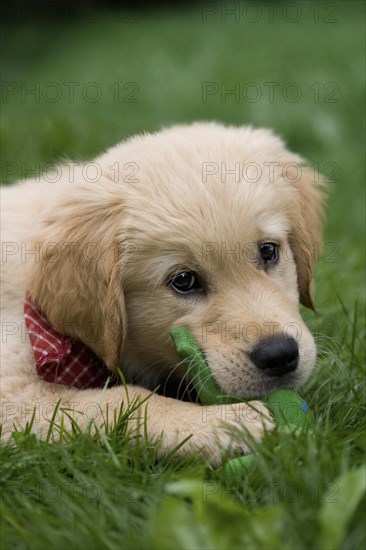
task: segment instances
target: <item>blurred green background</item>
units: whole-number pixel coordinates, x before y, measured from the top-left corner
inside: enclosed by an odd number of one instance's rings
[[[364,183],[364,2],[298,2],[200,2],[173,9],[163,5],[158,8],[130,7],[127,11],[116,5],[107,9],[98,4],[88,8],[86,2],[71,14],[60,7],[46,12],[48,18],[41,19],[39,10],[32,17],[20,11],[3,30],[2,94],[2,182],[7,183],[43,168],[46,163],[64,158],[87,159],[134,133],[157,130],[162,126],[199,120],[216,120],[233,124],[250,124],[269,127],[282,136],[288,144],[331,179],[326,241],[334,244],[326,248],[324,267],[330,276],[335,272],[339,278],[350,270],[359,271],[363,257]],[[322,289],[320,293],[329,304],[329,293]],[[343,290],[351,300],[345,277]],[[357,277],[356,287],[360,292],[362,283]]]
[[[319,351],[318,366],[308,385],[306,396],[318,421],[315,438],[304,436],[300,442],[288,442],[279,461],[273,454],[273,442],[263,449],[261,466],[246,480],[245,490],[236,493],[236,508],[228,498],[202,505],[203,468],[193,471],[155,460],[155,454],[133,452],[120,435],[100,444],[79,438],[67,447],[48,446],[46,452],[33,440],[7,450],[5,484],[11,495],[5,521],[9,545],[20,548],[75,547],[74,527],[81,547],[118,548],[127,540],[127,547],[178,548],[195,547],[242,548],[245,540],[248,548],[361,548],[364,543],[361,511],[350,521],[357,502],[352,500],[363,474],[353,469],[364,460],[364,341],[363,307],[364,303],[365,166],[364,101],[365,77],[365,4],[361,1],[295,1],[265,2],[193,2],[176,9],[172,6],[125,8],[83,3],[64,10],[64,3],[40,4],[33,14],[28,4],[16,3],[3,27],[1,147],[2,183],[7,184],[43,169],[51,162],[67,158],[87,160],[134,133],[156,130],[170,124],[206,120],[270,127],[330,180],[325,237],[325,251],[316,271],[316,302],[319,316],[303,311],[315,334]],[[107,490],[96,503],[81,494],[72,504],[67,498],[58,502],[13,492],[20,479],[28,480],[26,484],[51,482],[61,487],[70,474],[62,466],[67,461],[74,480],[113,487],[115,479],[124,488],[127,478],[139,497],[118,508]],[[252,488],[293,484],[301,490],[301,499],[295,502],[285,498],[250,500]],[[339,489],[339,505],[318,513],[333,486]],[[190,485],[184,477],[198,477],[197,486]],[[186,503],[193,501],[197,507],[193,516]],[[157,523],[149,523],[159,504]],[[178,491],[181,501],[168,496]],[[43,465],[48,452],[54,459]],[[168,485],[180,479],[183,485]]]

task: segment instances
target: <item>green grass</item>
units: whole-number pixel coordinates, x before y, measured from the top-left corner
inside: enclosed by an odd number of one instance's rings
[[[1,447],[2,474],[1,544],[3,549],[84,548],[152,548],[161,550],[174,548],[347,549],[364,548],[363,512],[365,505],[365,477],[363,467],[365,454],[364,287],[364,220],[363,197],[364,152],[363,61],[364,9],[361,2],[338,2],[338,22],[324,23],[325,3],[320,3],[320,23],[313,22],[312,2],[298,2],[304,14],[297,23],[287,23],[277,8],[275,24],[269,23],[265,4],[260,22],[221,22],[218,14],[203,24],[199,5],[183,12],[150,12],[132,23],[117,22],[110,13],[101,13],[95,24],[84,19],[11,24],[3,32],[2,82],[43,86],[56,81],[64,93],[59,102],[22,100],[19,92],[3,100],[2,133],[2,167],[5,184],[20,177],[22,172],[65,157],[87,159],[135,132],[155,130],[171,123],[213,119],[231,123],[269,126],[284,137],[290,147],[327,173],[335,166],[336,174],[331,183],[325,236],[326,250],[316,269],[316,316],[304,310],[304,316],[315,335],[319,350],[317,367],[303,392],[316,418],[314,429],[295,438],[274,432],[265,438],[253,470],[232,486],[219,470],[214,472],[196,457],[181,459],[175,453],[157,461],[158,442],[130,448],[123,417],[106,435],[71,434],[63,444],[38,441],[32,434],[17,434],[12,444]],[[222,103],[219,93],[202,102],[203,82],[226,82],[227,88],[254,82],[262,88],[262,98],[254,102],[229,98]],[[279,82],[279,91],[291,81],[301,88],[302,96],[298,102],[287,102],[279,93],[270,103],[263,82]],[[96,82],[103,92],[99,102],[88,102],[78,91],[89,82]],[[133,89],[122,90],[129,81],[138,86],[137,102],[127,103],[121,99]],[[75,89],[75,102],[68,101],[64,82],[80,82]],[[336,83],[336,102],[327,102],[328,83]],[[119,81],[122,94],[118,102],[109,88]],[[314,101],[314,85],[319,82],[319,101]],[[273,452],[280,440],[280,451]]]

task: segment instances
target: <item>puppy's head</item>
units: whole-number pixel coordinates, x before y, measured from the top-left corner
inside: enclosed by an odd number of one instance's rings
[[[64,190],[45,215],[41,233],[44,243],[53,242],[59,245],[47,256],[43,255],[30,280],[30,294],[59,330],[84,341],[113,369],[120,365],[128,380],[153,388],[159,383],[167,389],[185,376],[185,367],[180,364],[169,335],[170,328],[183,325],[191,330],[204,352],[215,377],[224,392],[244,398],[262,394],[276,387],[291,387],[305,380],[316,362],[314,341],[299,314],[299,302],[312,308],[311,283],[312,266],[320,245],[320,219],[322,198],[317,183],[318,175],[302,165],[302,159],[288,152],[280,140],[267,131],[248,128],[228,128],[214,124],[198,124],[187,127],[176,127],[156,134],[135,138],[111,150],[98,160],[104,174],[97,184],[79,183]]]

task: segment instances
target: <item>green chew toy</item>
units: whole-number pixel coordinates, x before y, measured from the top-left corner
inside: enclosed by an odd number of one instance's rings
[[[242,401],[235,397],[222,394],[220,389],[214,378],[202,352],[191,332],[185,326],[171,329],[170,333],[180,358],[186,362],[188,369],[188,376],[194,385],[201,403],[204,405],[236,403]],[[259,399],[266,404],[276,423],[284,429],[293,432],[304,425],[308,407],[306,402],[296,391],[289,389],[277,389]],[[225,466],[225,471],[232,476],[240,474],[250,466],[255,459],[255,455],[251,454],[228,461]]]

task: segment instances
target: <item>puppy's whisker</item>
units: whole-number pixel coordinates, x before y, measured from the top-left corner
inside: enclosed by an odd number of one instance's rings
[[[195,376],[190,378],[191,383],[195,386],[201,376],[201,374],[197,373]],[[211,374],[209,373],[205,376],[207,377],[202,378],[200,382],[201,382],[200,385],[204,385],[211,377]],[[221,372],[224,373],[225,371],[224,369],[220,369],[214,374],[220,374]],[[222,395],[225,395],[223,392]]]
[[[317,348],[318,356],[327,356],[327,355],[335,357],[339,357],[343,351],[343,347],[340,342],[325,334],[317,334]]]
[[[168,375],[167,374],[164,386],[165,387],[166,382],[170,381],[169,380],[184,363],[186,361],[182,360],[174,365],[175,366],[170,367]],[[162,370],[158,373],[160,374],[164,369],[160,369]]]
[[[169,382],[173,377],[177,370],[179,370],[184,363],[184,360],[181,360],[181,361],[170,367],[168,372],[164,377],[164,384],[162,387],[163,393],[165,393],[167,386]],[[160,367],[162,368],[156,373],[156,379],[159,380],[160,375],[166,370],[164,367]],[[180,386],[186,375],[186,373],[185,373],[180,383],[178,390],[180,389]]]
[[[325,358],[331,361],[340,367],[343,363],[342,362],[342,345],[338,348],[332,349],[330,349],[328,345],[323,347],[318,345],[317,350],[317,355],[318,359],[323,359]]]
[[[321,343],[322,344],[328,344],[335,349],[340,349],[342,348],[342,344],[337,340],[330,336],[325,334],[319,334],[319,333],[315,335],[315,340],[317,344]]]
[[[189,392],[189,389],[190,385],[194,387],[194,383],[191,374],[192,367],[194,362],[199,355],[198,351],[190,360],[190,364],[189,364],[187,369],[179,384],[178,389],[178,395],[184,382],[186,385],[182,395],[182,399],[184,399],[187,393],[188,396]],[[186,383],[187,381],[187,377],[188,379],[188,383]],[[198,400],[198,395],[197,398]]]

